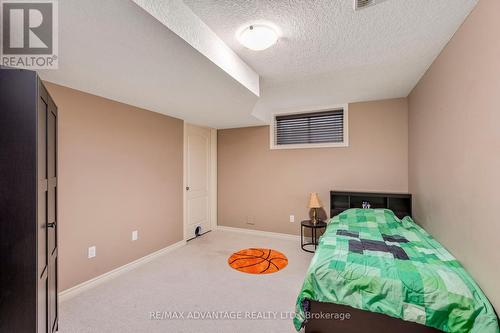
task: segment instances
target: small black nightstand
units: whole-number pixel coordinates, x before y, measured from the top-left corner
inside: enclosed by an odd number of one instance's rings
[[[301,247],[304,251],[312,253],[314,253],[317,247],[318,243],[318,239],[317,230],[320,229],[326,229],[327,225],[328,224],[322,221],[319,221],[315,224],[312,223],[311,220],[305,220],[301,222]],[[304,228],[310,228],[311,230],[311,238],[312,236],[311,242],[305,243],[304,242]],[[304,247],[308,245],[313,245],[314,247],[314,251],[309,250]]]

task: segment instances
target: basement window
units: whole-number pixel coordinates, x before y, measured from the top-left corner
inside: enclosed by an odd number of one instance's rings
[[[346,105],[325,110],[314,111],[286,114],[280,114],[274,115],[271,126],[271,149],[315,148],[340,147],[348,147],[348,107]]]

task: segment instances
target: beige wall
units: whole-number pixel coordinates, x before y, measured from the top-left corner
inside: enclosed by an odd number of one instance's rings
[[[496,308],[500,311],[500,253],[498,246],[500,239],[500,223],[498,207],[500,203],[499,187],[500,183],[500,41],[498,33],[500,29],[500,0],[481,0],[478,5],[425,75],[409,97],[409,177],[410,189],[414,195],[415,217],[428,231],[452,252],[466,267],[486,293]]]
[[[58,106],[59,116],[59,176],[58,180],[59,200],[59,287],[61,291],[118,267],[169,245],[182,239],[182,196],[183,122],[177,119],[150,112],[71,89],[47,83],[47,88]],[[87,248],[93,245],[97,246],[97,257],[87,260]],[[131,234],[134,229],[139,231],[139,240],[131,242]]]
[[[269,150],[269,126],[221,130],[218,133],[218,225],[294,234],[300,234],[300,220],[306,218],[308,213],[307,205],[309,192],[318,192],[329,213],[329,190],[354,190],[406,192],[408,188],[407,165],[408,131],[407,104],[406,98],[383,101],[349,104],[349,148]],[[295,215],[296,223],[290,223],[288,219],[291,214]]]

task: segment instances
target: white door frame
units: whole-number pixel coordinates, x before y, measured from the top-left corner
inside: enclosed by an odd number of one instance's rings
[[[212,128],[208,128],[210,131],[210,140],[209,163],[209,187],[208,191],[209,193],[209,223],[211,231],[217,229],[217,130]],[[191,124],[184,121],[183,136],[183,238],[185,242],[187,239],[187,189],[186,191],[187,183],[187,125],[201,127],[196,125]]]

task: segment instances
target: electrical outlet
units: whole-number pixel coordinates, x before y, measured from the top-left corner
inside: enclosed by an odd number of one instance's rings
[[[252,225],[255,225],[255,218],[252,216],[247,216],[247,219],[246,224],[254,226]]]
[[[96,246],[93,246],[88,248],[88,257],[89,259],[95,257],[96,255]]]
[[[294,215],[290,215],[289,219],[290,223],[294,223],[295,221],[295,216]]]
[[[138,231],[136,230],[132,232],[132,241],[134,241],[138,240]]]

